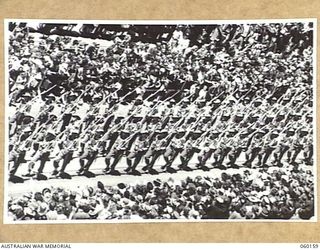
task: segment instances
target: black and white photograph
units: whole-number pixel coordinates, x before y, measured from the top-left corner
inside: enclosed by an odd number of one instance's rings
[[[5,77],[6,99],[5,122],[4,223],[99,223],[162,222],[230,222],[237,221],[264,222],[269,221],[292,222],[316,222],[316,133],[315,102],[316,82],[315,71],[316,19],[305,19],[217,21],[119,21],[6,19],[5,24]]]

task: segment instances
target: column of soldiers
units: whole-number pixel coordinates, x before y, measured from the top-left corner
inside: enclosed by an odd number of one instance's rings
[[[109,103],[108,96],[97,100],[95,104],[86,107],[82,100],[82,94],[75,101],[61,109],[54,98],[46,104],[50,104],[35,117],[29,115],[24,106],[17,111],[15,116],[10,118],[9,158],[10,170],[10,182],[23,182],[24,179],[15,174],[22,163],[28,163],[28,170],[25,176],[43,180],[49,178],[43,174],[45,169],[52,171],[52,177],[72,179],[67,167],[74,158],[79,160],[79,168],[76,174],[88,177],[96,176],[89,170],[98,157],[104,158],[105,166],[101,169],[105,175],[120,175],[119,162],[125,157],[127,166],[124,171],[129,174],[138,175],[142,173],[156,174],[160,171],[155,169],[156,162],[162,157],[166,163],[160,167],[163,171],[174,173],[180,170],[191,171],[195,169],[209,170],[213,168],[268,167],[268,164],[282,166],[284,162],[294,165],[301,163],[312,165],[313,153],[312,100],[307,97],[298,99],[301,94],[298,90],[289,98],[285,95],[279,98],[262,99],[256,96],[248,97],[244,95],[237,100],[231,94],[223,98],[219,96],[209,101],[194,100],[189,96],[183,97],[177,104],[172,96],[164,100],[156,97],[153,102],[148,99],[138,98],[123,106],[125,97]],[[191,168],[190,161],[194,156],[197,160],[196,168]],[[245,156],[245,161],[241,161],[241,155]],[[179,160],[178,168],[173,164]],[[34,99],[26,102],[33,103]],[[299,153],[302,157],[298,158]]]

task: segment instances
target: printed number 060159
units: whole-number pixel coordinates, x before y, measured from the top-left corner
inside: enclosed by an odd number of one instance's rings
[[[309,244],[311,243],[307,244],[306,243],[304,244],[300,244],[300,248],[305,249],[314,249],[318,248],[318,244],[312,243],[314,244]]]

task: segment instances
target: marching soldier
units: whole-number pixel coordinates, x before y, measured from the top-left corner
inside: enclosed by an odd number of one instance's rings
[[[161,143],[161,132],[158,130],[154,131],[150,136],[148,148],[144,156],[145,164],[145,165],[142,169],[142,171],[145,171],[150,173],[151,174],[155,174],[159,173],[157,171],[153,169],[153,166],[158,157],[161,155],[161,150],[159,147]]]
[[[242,151],[242,145],[246,142],[242,141],[242,140],[244,136],[243,135],[241,132],[238,132],[231,140],[229,144],[230,148],[230,150],[228,154],[228,159],[227,166],[233,168],[240,168],[238,167],[240,166],[236,165],[236,161],[240,155]]]
[[[248,149],[245,153],[246,158],[246,162],[243,165],[250,168],[252,167],[252,163],[259,154],[260,150],[261,151],[263,144],[263,133],[265,133],[261,130],[259,130],[253,134],[250,140],[249,144]],[[261,159],[259,159],[258,165],[261,165]]]
[[[170,173],[175,173],[176,171],[175,169],[171,167],[171,166],[178,155],[183,150],[183,146],[186,142],[186,140],[184,136],[185,132],[183,131],[175,131],[173,136],[163,155],[164,157],[165,162],[166,162],[164,166],[162,166],[162,169],[164,169]]]
[[[210,135],[206,138],[200,138],[198,139],[196,144],[200,146],[198,148],[200,152],[199,152],[198,156],[198,162],[196,165],[197,168],[200,168],[206,171],[210,170],[206,165],[207,160],[210,159],[211,155],[214,153],[217,148],[218,143],[220,139],[219,134],[221,133],[217,131],[211,131]],[[201,139],[202,141],[202,142],[200,141]]]
[[[305,139],[308,132],[309,131],[302,129],[298,129],[292,137],[291,145],[290,145],[287,153],[288,157],[288,163],[293,165],[297,165],[296,160],[296,159],[298,155],[302,150],[303,149],[303,145],[306,139]]]
[[[292,139],[295,132],[293,129],[286,128],[286,131],[283,130],[280,134],[278,138],[278,147],[275,149],[273,154],[274,158],[273,162],[272,163],[277,165],[279,166],[283,166],[282,162],[281,162],[283,157],[288,150],[289,150],[290,146],[292,143],[293,139]]]
[[[158,135],[156,135],[155,139],[152,143],[145,157],[145,159],[147,159],[146,163],[147,165],[141,170],[147,171],[151,174],[155,174],[159,173],[153,168],[157,160],[165,151],[167,146],[174,135],[175,134],[169,134],[164,130],[165,131],[160,131]]]
[[[277,130],[273,129],[269,132],[269,133],[264,136],[264,140],[261,151],[259,154],[259,159],[262,159],[258,162],[261,162],[261,166],[264,167],[268,167],[267,162],[269,158],[272,153],[278,146],[279,141],[277,139],[278,135],[279,137],[279,133]]]
[[[225,169],[225,166],[223,166],[223,163],[226,156],[227,156],[231,149],[231,138],[233,135],[235,131],[234,130],[230,130],[227,132],[223,132],[220,137],[219,141],[213,154],[214,154],[215,163],[212,163],[212,166],[217,167],[221,169]]]
[[[183,170],[188,171],[192,171],[192,170],[188,165],[189,162],[192,158],[195,152],[197,152],[199,150],[195,144],[196,140],[194,138],[194,134],[192,131],[188,131],[188,133],[186,136],[186,142],[180,155],[180,159],[181,163],[178,167]]]
[[[131,135],[129,131],[123,130],[119,133],[119,135],[117,139],[110,150],[107,154],[105,158],[106,163],[106,167],[103,172],[107,174],[116,175],[120,175],[120,172],[115,169],[117,164],[121,160],[122,156],[126,154],[127,150],[130,145],[134,140],[137,134]],[[111,165],[111,162],[111,158],[113,158],[113,161]]]
[[[102,136],[99,130],[97,130],[96,133],[89,133],[88,136],[89,137],[85,142],[83,146],[83,151],[79,158],[80,164],[80,168],[77,173],[79,175],[83,175],[89,178],[96,177],[94,176],[96,175],[89,171],[89,169],[92,164],[97,157],[99,153],[101,153],[103,149],[102,144],[99,140]],[[85,162],[86,159],[86,164]]]
[[[66,167],[70,162],[72,160],[73,154],[78,148],[77,146],[77,142],[75,139],[75,135],[74,135],[68,130],[66,130],[62,135],[60,141],[58,144],[60,151],[54,159],[53,162],[54,170],[52,174],[54,176],[56,176],[65,179],[71,179],[71,176],[67,173],[65,171]],[[61,168],[59,164],[61,160],[62,162]]]
[[[19,136],[16,137],[17,141],[13,142],[13,145],[11,150],[9,154],[9,162],[13,162],[13,165],[9,171],[9,181],[16,183],[17,182],[23,182],[24,180],[20,177],[16,176],[16,173],[20,165],[25,162],[25,158],[27,150],[31,149],[32,145],[32,138],[31,133],[32,131],[30,127],[26,127]]]
[[[125,171],[128,173],[130,173],[136,175],[140,175],[140,174],[136,169],[140,161],[144,155],[146,153],[149,141],[147,140],[148,136],[147,137],[147,132],[140,132],[135,140],[132,144],[128,154],[127,157],[127,161],[128,167]],[[134,160],[132,164],[132,162],[133,158]]]
[[[312,134],[313,132],[312,128],[310,128],[308,133],[304,138],[302,142],[304,160],[303,158],[303,162],[304,161],[306,165],[313,165],[312,159],[313,155],[313,138]]]
[[[36,175],[36,179],[41,180],[47,180],[47,176],[44,175],[43,172],[45,165],[47,161],[50,161],[50,154],[53,150],[55,146],[56,142],[52,140],[56,138],[54,131],[50,130],[45,133],[39,135],[37,140],[38,146],[36,150],[33,154],[29,162],[28,167],[28,173],[24,176],[34,176],[35,173]],[[35,164],[37,161],[41,161],[37,171],[34,173],[32,172]]]

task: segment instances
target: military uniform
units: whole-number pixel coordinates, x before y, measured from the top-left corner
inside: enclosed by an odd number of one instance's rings
[[[70,162],[72,160],[73,154],[77,149],[77,141],[75,141],[70,135],[68,136],[64,136],[59,144],[60,151],[53,161],[54,171],[53,170],[53,175],[58,175],[63,178],[71,178],[71,176],[67,175],[65,172],[66,167]],[[63,161],[60,170],[58,170],[60,166],[59,167],[59,163],[61,160]]]
[[[150,136],[152,137],[147,139],[151,142],[148,143],[148,147],[144,156],[145,161],[145,165],[142,169],[143,171],[147,171],[149,172],[151,171],[156,172],[154,171],[156,170],[152,169],[153,165],[151,165],[153,159],[155,154],[156,154],[160,144],[161,144],[161,140],[160,135],[159,133],[155,134],[155,132]]]
[[[252,138],[249,146],[246,152],[246,161],[244,164],[245,166],[250,167],[252,166],[252,163],[259,154],[263,146],[263,137],[260,135],[255,134]],[[258,166],[259,165],[261,165],[261,158],[259,158]]]
[[[238,168],[237,164],[236,166],[236,161],[240,155],[244,147],[245,147],[246,141],[245,139],[240,138],[240,135],[236,135],[233,139],[232,137],[231,140],[229,144],[230,146],[230,150],[228,154],[228,157],[229,161],[227,164],[229,167]]]
[[[312,134],[310,133],[305,137],[304,138],[301,143],[303,147],[303,151],[304,161],[306,165],[311,165],[313,164],[312,160],[313,154],[313,141]]]
[[[204,141],[200,142],[198,142],[200,151],[198,155],[198,160],[197,167],[199,167],[203,169],[208,170],[208,169],[205,165],[208,159],[210,159],[211,155],[217,150],[217,145],[218,147],[219,140],[218,136],[219,132],[213,132],[209,137],[204,139]]]
[[[91,138],[87,140],[84,144],[83,149],[83,153],[79,156],[80,166],[81,166],[77,173],[80,175],[84,174],[87,175],[89,171],[89,169],[93,162],[96,158],[98,154],[101,150],[101,143],[93,137],[95,136],[91,134]],[[91,174],[90,172],[90,176],[93,176],[92,172]],[[87,160],[86,164],[85,161],[85,160]]]
[[[27,149],[31,149],[32,141],[29,134],[25,133],[23,133],[18,137],[19,143],[15,142],[14,141],[13,147],[9,155],[9,162],[13,162],[13,166],[11,168],[9,172],[9,181],[14,178],[15,175],[21,163],[25,162],[25,157]],[[26,131],[29,132],[31,131]]]
[[[115,169],[116,166],[126,152],[128,147],[128,145],[130,142],[130,133],[127,131],[122,130],[116,140],[112,146],[112,147],[105,157],[106,167],[104,170],[105,173],[114,174],[120,174]],[[110,159],[114,158],[113,162],[110,166]]]
[[[214,158],[218,160],[212,164],[214,166],[220,168],[224,168],[223,163],[226,156],[227,156],[231,149],[232,140],[231,138],[231,134],[228,134],[228,137],[223,135],[219,141],[217,148],[213,154],[214,154]]]
[[[147,136],[147,134],[140,134],[136,140],[132,148],[133,151],[129,153],[132,154],[134,158],[134,161],[132,166],[130,170],[128,171],[132,170],[132,172],[136,172],[136,168],[144,155],[145,155],[148,149],[150,141],[149,140]],[[128,157],[129,159],[129,156]]]
[[[156,140],[155,141],[150,147],[150,151],[147,152],[147,159],[150,158],[149,162],[147,162],[146,168],[143,170],[147,170],[150,172],[156,173],[154,169],[153,170],[154,165],[159,157],[166,151],[166,148],[171,139],[172,135],[167,135],[167,132],[161,131],[165,134],[163,135],[158,135]],[[151,155],[149,158],[149,154]]]
[[[184,146],[180,155],[180,159],[181,163],[178,168],[188,171],[193,170],[188,167],[188,164],[192,157],[193,157],[194,153],[198,151],[198,149],[196,145],[193,144],[195,144],[195,140],[191,138],[188,140],[187,140]]]
[[[45,166],[45,162],[50,161],[50,154],[53,150],[55,146],[55,142],[51,141],[56,137],[53,135],[46,134],[48,135],[42,138],[38,138],[41,140],[38,143],[39,145],[37,150],[33,155],[30,160],[28,166],[28,172],[25,176],[33,176],[33,175],[32,171],[37,160],[41,162],[37,171],[37,176],[36,178],[40,180],[45,180],[48,178],[42,174]]]
[[[186,140],[184,137],[180,138],[179,137],[179,133],[177,133],[172,139],[170,143],[167,147],[166,151],[164,153],[164,159],[166,163],[162,168],[167,170],[169,172],[175,172],[175,171],[171,166],[178,154],[183,151],[183,146],[186,142]]]
[[[260,161],[262,166],[266,166],[268,160],[273,151],[279,146],[279,142],[277,138],[279,135],[277,131],[271,131],[269,135],[265,138],[262,148],[259,154]]]
[[[291,145],[289,145],[289,148],[287,153],[288,157],[288,163],[291,164],[296,164],[296,162],[295,162],[298,155],[301,151],[303,148],[304,135],[300,134],[292,136]]]
[[[284,155],[289,149],[290,146],[292,142],[292,135],[291,137],[288,133],[286,134],[280,134],[280,135],[277,140],[278,140],[278,147],[274,150],[273,157],[274,155],[274,160],[272,163],[277,165],[282,166],[282,164],[281,162]]]

